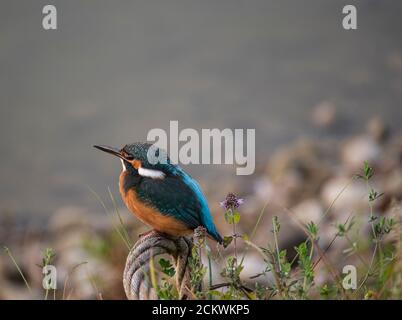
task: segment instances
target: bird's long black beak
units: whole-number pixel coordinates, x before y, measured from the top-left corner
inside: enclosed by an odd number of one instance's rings
[[[115,148],[103,145],[94,145],[94,147],[100,150],[118,157],[124,160],[126,160],[123,156],[120,150],[119,150]]]

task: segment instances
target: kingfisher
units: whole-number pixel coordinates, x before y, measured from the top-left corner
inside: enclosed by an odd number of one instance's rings
[[[206,200],[197,182],[178,165],[172,163],[164,150],[148,143],[138,142],[126,145],[121,149],[115,148],[103,145],[94,145],[95,148],[118,157],[122,164],[122,170],[119,177],[119,190],[124,203],[131,212],[144,223],[161,233],[176,237],[190,234],[198,227],[204,227],[208,235],[221,244],[223,240],[214,223]],[[156,156],[165,153],[165,161],[156,162],[149,159],[148,153],[152,150]]]

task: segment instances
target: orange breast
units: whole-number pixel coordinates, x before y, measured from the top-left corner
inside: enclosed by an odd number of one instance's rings
[[[124,202],[129,210],[138,218],[144,223],[150,226],[157,231],[168,234],[174,236],[181,236],[186,235],[192,232],[185,224],[176,219],[172,217],[162,215],[158,210],[141,202],[137,197],[135,190],[131,189],[126,192],[123,188],[123,184],[124,178],[127,172],[121,172],[119,184],[120,186],[120,192],[122,196]]]

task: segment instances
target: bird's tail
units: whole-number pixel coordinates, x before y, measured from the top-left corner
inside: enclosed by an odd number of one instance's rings
[[[208,227],[207,231],[210,236],[220,244],[223,244],[223,239],[219,233],[216,229],[214,225],[211,231]]]

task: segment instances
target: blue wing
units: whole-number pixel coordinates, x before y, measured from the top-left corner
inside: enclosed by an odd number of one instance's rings
[[[192,178],[178,166],[171,166],[169,171],[164,179],[143,178],[136,191],[141,200],[150,205],[156,208],[163,214],[175,217],[187,225],[189,228],[194,229],[202,225],[212,237],[219,242],[223,241],[215,226],[206,200],[197,182]]]
[[[212,216],[206,200],[202,192],[200,187],[196,181],[179,167],[177,167],[179,175],[183,178],[183,180],[196,195],[201,207],[200,213],[202,224],[207,230],[209,234],[215,238],[218,242],[222,242],[222,239],[216,228],[212,218]]]

